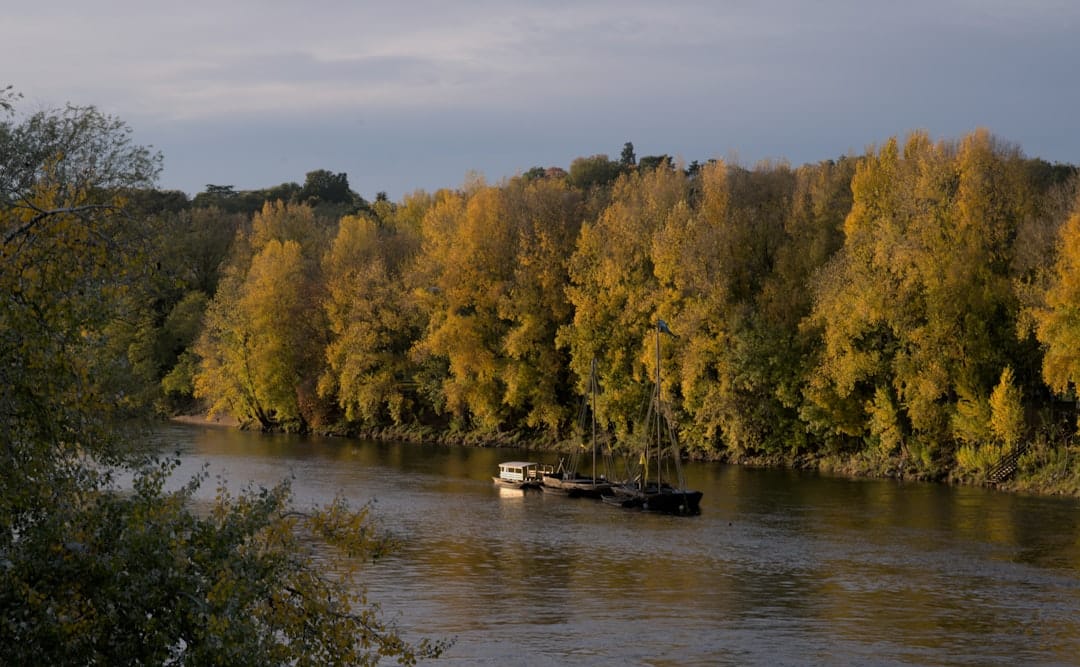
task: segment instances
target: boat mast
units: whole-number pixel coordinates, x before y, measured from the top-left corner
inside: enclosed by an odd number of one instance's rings
[[[656,368],[655,375],[656,440],[657,474],[657,492],[659,492],[661,487],[662,461],[661,455],[662,445],[662,431],[661,424],[662,420],[661,411],[660,366],[661,362],[660,353],[660,339],[661,327],[659,318],[656,325],[655,338]]]
[[[597,366],[597,361],[594,355],[591,362],[590,382],[591,402],[591,423],[592,431],[591,435],[592,455],[592,481],[594,488],[597,483],[596,454],[596,430],[597,426],[596,421]]]

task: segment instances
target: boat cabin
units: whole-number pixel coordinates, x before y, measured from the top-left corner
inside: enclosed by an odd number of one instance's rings
[[[539,463],[533,462],[510,461],[498,464],[499,474],[495,481],[501,484],[514,487],[539,486],[542,480],[542,471]]]

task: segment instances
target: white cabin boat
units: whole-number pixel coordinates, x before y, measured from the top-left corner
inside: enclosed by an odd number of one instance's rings
[[[542,483],[542,472],[541,465],[536,462],[509,461],[498,464],[499,474],[493,477],[493,482],[499,486],[518,489],[533,488],[539,488]]]

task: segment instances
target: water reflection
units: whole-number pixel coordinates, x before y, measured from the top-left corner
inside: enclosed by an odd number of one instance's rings
[[[208,461],[213,472],[226,471],[232,484],[269,483],[289,474],[299,502],[324,502],[341,492],[359,504],[373,499],[381,522],[405,540],[401,551],[368,570],[369,594],[410,633],[459,637],[445,664],[565,664],[569,662],[637,664],[911,663],[964,664],[1070,663],[1080,654],[1080,506],[1075,501],[1005,495],[982,489],[869,480],[853,481],[800,473],[697,464],[687,466],[688,483],[704,492],[701,516],[686,518],[625,511],[593,502],[496,487],[489,480],[499,460],[544,458],[535,452],[383,444],[291,436],[263,436],[220,429],[170,426],[158,433],[162,450],[180,449],[185,473]]]

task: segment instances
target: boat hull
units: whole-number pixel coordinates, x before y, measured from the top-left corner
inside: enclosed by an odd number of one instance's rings
[[[612,484],[604,479],[596,480],[591,477],[573,477],[565,478],[559,473],[543,475],[542,480],[543,489],[547,492],[574,497],[584,497],[597,498],[611,493]]]
[[[493,476],[492,479],[495,485],[503,488],[514,489],[539,489],[542,485],[540,481],[536,480],[516,481],[503,479],[497,476]]]
[[[605,502],[625,508],[679,515],[695,515],[700,513],[700,502],[703,494],[699,491],[678,489],[667,487],[660,488],[648,487],[644,490],[634,487],[613,487],[612,495],[605,497]]]

